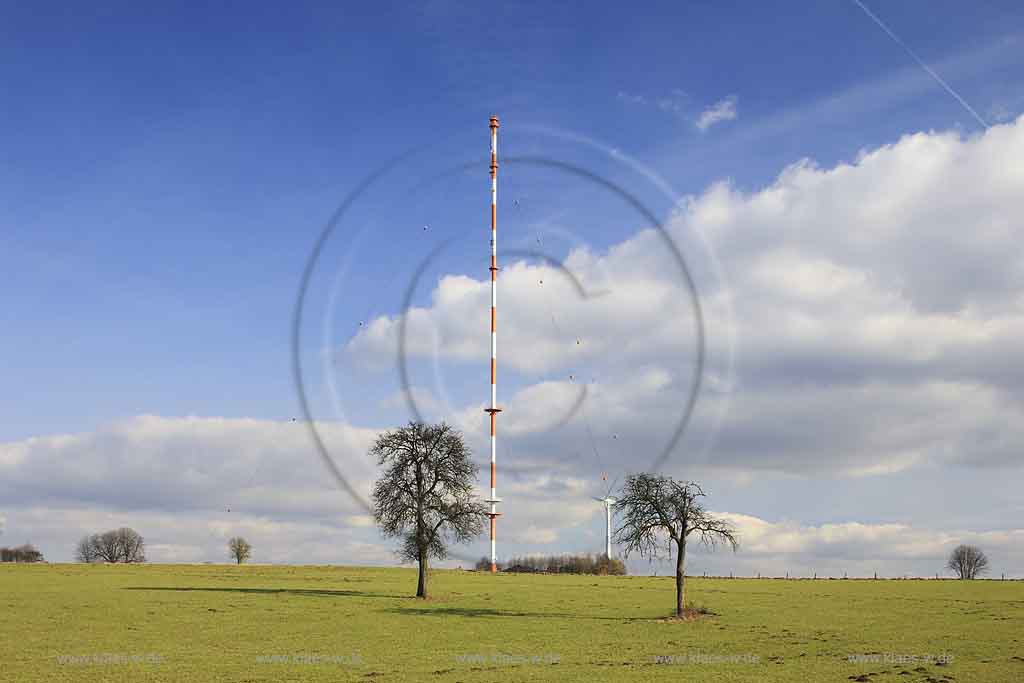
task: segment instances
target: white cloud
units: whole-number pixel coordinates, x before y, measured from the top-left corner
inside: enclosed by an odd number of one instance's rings
[[[667,227],[694,266],[708,330],[707,381],[692,426],[669,469],[675,473],[703,463],[744,481],[754,472],[881,481],[914,471],[943,472],[939,485],[955,491],[962,473],[1018,469],[1024,440],[1024,259],[1020,254],[1024,191],[1024,118],[970,137],[948,132],[915,133],[827,169],[804,160],[783,170],[769,186],[749,191],[723,181],[681,202]],[[589,543],[588,529],[603,522],[600,506],[588,499],[602,471],[614,475],[645,468],[667,439],[692,375],[693,319],[686,295],[658,233],[647,229],[602,251],[579,246],[564,261],[587,295],[582,297],[565,274],[548,265],[518,261],[503,268],[500,328],[501,445],[499,493],[506,497],[500,533],[512,553]],[[87,434],[46,436],[0,445],[0,499],[30,512],[7,510],[7,533],[21,538],[30,527],[67,551],[79,532],[138,519],[150,527],[154,553],[167,558],[220,558],[222,535],[238,527],[261,537],[270,558],[293,557],[282,545],[290,533],[301,541],[295,557],[388,557],[388,553],[362,511],[337,490],[311,448],[303,425],[260,421],[146,416],[124,421]],[[1020,531],[963,532],[931,530],[910,520],[808,524],[763,521],[771,512],[743,518],[747,555],[700,558],[700,562],[773,569],[889,569],[929,567],[957,539],[975,539],[1010,559]],[[483,372],[488,353],[488,282],[453,273],[440,278],[429,302],[408,312],[409,360],[443,373]],[[477,382],[469,393],[452,380],[443,391],[418,379],[413,393],[464,428],[480,460],[488,450]],[[375,470],[364,455],[375,430],[325,423],[322,433],[360,490],[367,490]],[[356,365],[376,359],[391,371],[400,319],[394,314],[371,320],[344,349]],[[724,281],[712,277],[693,236],[706,236],[726,273]],[[726,416],[705,462],[695,456],[719,414]],[[990,510],[974,528],[997,529],[1006,510]],[[584,409],[561,425],[583,386],[588,392]],[[915,497],[946,495],[911,487],[904,494],[911,516]],[[736,339],[734,374],[729,365],[731,338]]]
[[[343,511],[358,511],[337,494],[338,486],[324,475],[326,470],[311,448],[305,423],[216,418],[140,416],[107,425],[92,433],[38,437],[18,442],[0,444],[0,496],[11,505],[40,505],[109,506],[115,509],[146,509],[180,513],[195,512],[244,514],[281,519],[303,517],[329,518]],[[335,423],[319,423],[320,434],[355,487],[368,492],[373,468],[366,453],[374,432]]]
[[[543,527],[534,525],[530,525],[519,531],[514,533],[511,537],[516,542],[534,545],[549,545],[555,543],[559,538],[559,527]]]
[[[702,132],[719,123],[736,119],[738,115],[737,109],[738,99],[736,95],[730,95],[720,100],[701,112],[694,125]]]
[[[21,539],[33,541],[52,560],[70,560],[75,541],[86,533],[128,524],[146,537],[151,562],[226,562],[226,539],[241,534],[255,546],[255,562],[394,564],[393,544],[380,538],[369,515],[358,511],[343,493],[324,485],[324,471],[307,445],[285,439],[309,463],[309,473],[290,480],[270,464],[274,485],[261,486],[262,499],[224,509],[218,496],[203,496],[185,471],[159,474],[160,497],[139,501],[135,496],[121,497],[120,491],[151,487],[150,477],[130,464],[151,462],[154,454],[168,454],[167,439],[183,437],[208,460],[220,462],[217,487],[225,499],[243,500],[248,484],[230,475],[250,458],[222,441],[225,431],[237,445],[259,440],[287,425],[247,420],[192,430],[195,420],[146,416],[93,433],[54,439],[64,460],[83,461],[108,477],[108,494],[98,501],[68,492],[46,475],[48,437],[34,439],[17,468],[4,471],[4,484],[13,479],[39,501],[14,500],[15,509],[1,520]],[[710,554],[694,548],[694,571],[776,572],[869,574],[880,569],[890,575],[907,572],[925,574],[941,567],[941,558],[958,542],[980,544],[992,558],[996,572],[1019,566],[1024,530],[938,531],[902,523],[839,522],[814,526],[791,521],[772,522],[750,514],[722,512],[741,532],[742,552]],[[504,516],[501,527],[504,554],[593,550],[600,545],[604,518],[601,507],[589,497],[598,492],[590,479],[546,465],[533,473],[521,472],[512,477],[503,467]],[[131,455],[93,451],[90,445],[111,442],[111,431],[131,435]],[[179,508],[167,503],[195,496],[199,498]],[[271,449],[262,457],[274,460],[286,456]],[[110,462],[120,463],[122,475],[107,468]],[[475,548],[459,548],[463,557],[472,557]],[[302,463],[287,457],[286,469]],[[634,571],[646,571],[644,564],[634,562]],[[464,564],[465,560],[454,557],[448,565]],[[10,500],[10,488],[4,488],[5,500]],[[482,538],[475,552],[483,552]]]
[[[282,519],[246,513],[229,513],[224,510],[169,512],[157,509],[123,509],[113,500],[104,506],[28,506],[11,514],[11,525],[43,551],[49,561],[72,561],[75,542],[86,534],[127,525],[140,532],[145,539],[147,560],[153,562],[228,562],[227,540],[236,534],[245,537],[254,547],[253,561],[259,563],[310,563],[393,564],[394,558],[389,545],[380,539],[375,530],[362,528],[360,524],[348,524],[345,518],[302,518]],[[178,482],[168,482],[169,487],[177,486]],[[341,502],[344,493],[336,496]]]
[[[0,496],[13,510],[0,519],[9,531],[37,544],[50,560],[71,561],[75,542],[85,534],[130,525],[145,536],[151,562],[225,562],[227,538],[241,534],[254,545],[255,562],[394,564],[393,542],[381,538],[371,517],[334,483],[312,447],[305,425],[300,423],[214,418],[140,416],[109,425],[90,433],[39,437],[0,445],[0,455],[11,456],[0,461]],[[580,483],[551,475],[508,477],[509,513],[515,515],[515,524],[503,528],[505,538],[518,539],[527,547],[548,546],[559,540],[561,532],[589,521],[594,510],[580,494]],[[365,454],[376,431],[320,422],[317,427],[341,469],[357,489],[368,493],[375,470]],[[464,563],[458,552],[448,564]],[[473,554],[465,548],[458,548],[464,558]]]
[[[617,343],[643,328],[644,338],[636,338],[631,346],[647,348],[653,340],[673,344],[681,337],[686,338],[692,315],[688,301],[678,296],[678,283],[631,262],[634,256],[659,262],[669,260],[658,254],[658,237],[646,232],[607,255],[595,258],[586,248],[574,250],[565,261],[566,268],[578,278],[583,289],[582,294],[562,271],[551,265],[514,262],[502,268],[500,316],[501,360],[503,366],[540,374],[564,365],[630,348],[616,348]],[[433,292],[430,307],[412,307],[406,314],[406,353],[412,357],[431,358],[437,356],[468,363],[489,354],[489,337],[476,333],[489,319],[490,283],[460,275],[442,277]],[[398,351],[401,316],[377,317],[348,342],[347,350],[357,362],[378,365],[393,361]],[[557,324],[551,324],[552,310],[557,317]]]
[[[74,542],[84,534],[122,526],[135,527],[147,540],[150,561],[225,561],[227,538],[243,534],[255,546],[255,562],[393,562],[390,545],[380,539],[370,516],[335,483],[313,448],[305,423],[217,418],[171,418],[146,415],[123,420],[89,433],[38,437],[0,445],[0,496],[11,509],[7,519],[9,530],[36,543],[51,560],[71,560]],[[368,495],[375,465],[366,454],[375,431],[334,423],[317,423],[319,433],[354,488]]]
[[[929,560],[939,569],[953,548],[962,543],[974,544],[984,548],[990,556],[1004,567],[1014,567],[1023,557],[1021,543],[1024,539],[1024,528],[994,531],[940,531],[896,523],[876,523],[844,522],[809,526],[790,521],[770,522],[753,516],[731,513],[722,513],[739,531],[745,553],[768,556],[795,555],[799,556],[856,560],[871,558],[884,559]]]
[[[706,235],[727,274],[724,282],[698,274],[708,334],[707,384],[694,423],[694,433],[708,435],[716,414],[727,415],[710,457],[734,469],[878,476],[928,464],[957,463],[984,466],[1015,466],[1024,440],[1024,402],[1018,390],[1024,380],[1024,261],[1019,252],[1024,174],[1016,162],[1024,153],[1024,119],[969,138],[950,132],[915,133],[826,170],[804,160],[784,169],[771,185],[750,193],[720,182],[681,203],[668,228],[696,264],[692,235]],[[584,385],[588,389],[587,414],[605,448],[605,467],[637,468],[629,453],[655,453],[667,439],[691,378],[692,311],[658,233],[643,231],[603,252],[578,247],[567,255],[565,266],[586,288],[603,294],[581,299],[569,281],[550,266],[516,261],[502,270],[500,368],[524,380],[503,400],[502,430],[548,461],[591,449],[582,416],[561,425]],[[458,275],[441,278],[430,305],[409,312],[409,356],[436,360],[447,373],[487,358],[487,282]],[[399,316],[380,318],[348,343],[352,357],[395,357]],[[454,393],[447,409],[474,438],[483,439],[481,406]],[[735,377],[729,374],[728,338],[736,338]],[[681,446],[682,457],[693,457],[696,441]]]

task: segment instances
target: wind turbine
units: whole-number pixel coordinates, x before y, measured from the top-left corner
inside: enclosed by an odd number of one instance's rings
[[[603,498],[593,497],[594,500],[604,504],[606,513],[606,556],[609,560],[612,558],[611,543],[611,528],[612,506],[616,503],[616,499],[610,496],[611,491],[614,487],[615,482],[608,488]],[[607,481],[607,476],[603,475],[603,480]]]

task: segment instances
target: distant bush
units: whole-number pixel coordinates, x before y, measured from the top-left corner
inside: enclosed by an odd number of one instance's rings
[[[602,575],[625,575],[627,571],[623,561],[615,558],[610,559],[603,555],[582,554],[578,555],[563,554],[544,556],[538,555],[513,557],[507,562],[499,564],[499,570],[512,573],[556,573]],[[490,558],[482,557],[474,567],[479,571],[488,571],[490,567]]]
[[[4,547],[0,549],[0,561],[5,562],[32,563],[44,561],[42,553],[31,544],[25,544],[14,548]]]

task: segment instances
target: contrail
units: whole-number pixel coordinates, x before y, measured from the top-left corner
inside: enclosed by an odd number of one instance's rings
[[[939,84],[969,112],[979,123],[983,128],[988,129],[989,125],[954,89],[933,70],[876,15],[869,10],[860,0],[852,0],[871,19],[898,45],[912,58]]]

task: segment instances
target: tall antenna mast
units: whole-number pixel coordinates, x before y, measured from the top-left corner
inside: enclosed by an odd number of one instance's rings
[[[497,273],[496,222],[497,174],[498,167],[497,158],[497,133],[499,121],[497,116],[490,116],[490,152],[491,204],[491,236],[490,240],[491,250],[490,266],[491,286],[491,359],[490,368],[491,396],[490,407],[485,410],[490,416],[490,446],[491,450],[490,473],[490,498],[486,500],[490,505],[490,513],[491,573],[497,572],[496,537],[496,520],[499,515],[496,506],[500,501],[496,494],[496,414],[502,411],[497,407],[496,396],[496,281]]]

